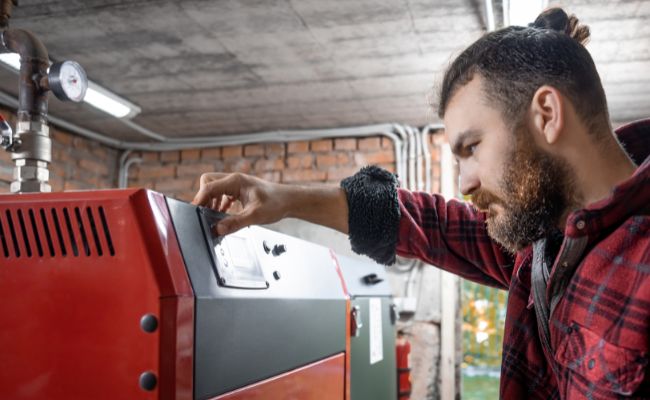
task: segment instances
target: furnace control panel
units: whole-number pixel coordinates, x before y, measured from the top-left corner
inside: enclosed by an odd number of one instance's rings
[[[226,215],[207,208],[199,207],[198,212],[205,239],[209,249],[217,279],[220,285],[228,287],[251,289],[267,289],[269,285],[265,277],[251,239],[244,234],[237,232],[224,237],[214,235],[214,225]]]

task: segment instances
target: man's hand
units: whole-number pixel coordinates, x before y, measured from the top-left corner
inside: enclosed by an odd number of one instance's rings
[[[344,191],[337,187],[306,187],[281,184],[265,181],[256,177],[239,173],[204,173],[200,179],[200,188],[192,203],[198,205],[211,208],[217,211],[226,212],[236,199],[242,203],[243,209],[240,213],[222,219],[217,226],[217,234],[222,235],[228,234],[250,225],[267,224],[276,222],[286,217],[299,218],[314,223],[322,225],[347,233],[348,229],[348,216],[347,199]]]

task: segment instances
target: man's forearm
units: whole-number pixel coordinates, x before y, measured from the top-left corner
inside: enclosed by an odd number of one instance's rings
[[[348,205],[345,191],[339,187],[333,186],[294,186],[286,193],[288,210],[286,216],[288,217],[297,218],[334,229],[347,234],[349,230],[348,225]]]

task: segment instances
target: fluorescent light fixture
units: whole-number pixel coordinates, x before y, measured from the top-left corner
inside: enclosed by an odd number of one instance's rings
[[[13,69],[16,70],[20,70],[20,58],[19,54],[15,53],[1,53],[0,56],[0,62],[1,62],[9,66]]]
[[[504,25],[507,26],[511,25],[520,26],[528,26],[528,24],[533,22],[536,18],[544,9],[548,7],[548,0],[508,0],[503,2],[504,8]]]
[[[83,101],[94,107],[118,118],[131,118],[140,113],[141,109],[134,104],[118,96],[106,89],[94,83],[89,81],[88,87]]]
[[[100,110],[117,118],[131,118],[140,113],[142,109],[136,105],[89,80],[87,91],[83,101]],[[0,53],[0,62],[14,70],[20,70],[20,58],[18,53]]]

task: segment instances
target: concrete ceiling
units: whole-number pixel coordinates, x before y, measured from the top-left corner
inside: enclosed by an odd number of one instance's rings
[[[20,0],[10,26],[31,30],[44,42],[54,60],[74,59],[83,65],[91,79],[139,105],[143,111],[133,121],[169,138],[239,134],[279,129],[328,128],[390,122],[422,126],[437,119],[429,104],[436,99],[434,87],[452,58],[485,32],[484,1],[472,0],[345,0],[335,1],[311,0]],[[593,29],[589,48],[596,62],[608,95],[612,118],[615,124],[650,115],[650,0],[613,1],[567,0],[561,4]],[[122,123],[86,105],[64,104],[55,99],[50,101],[51,114],[118,139],[141,140],[147,139]],[[17,76],[2,69],[0,73],[0,90],[16,94]]]

